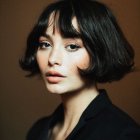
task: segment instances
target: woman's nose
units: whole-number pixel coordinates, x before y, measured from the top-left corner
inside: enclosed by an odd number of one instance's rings
[[[62,63],[62,50],[57,48],[58,49],[54,48],[53,48],[50,54],[48,62],[50,66],[57,65],[61,65]]]

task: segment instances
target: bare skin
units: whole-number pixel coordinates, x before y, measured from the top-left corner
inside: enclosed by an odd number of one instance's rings
[[[83,44],[81,39],[79,38],[63,38],[60,33],[58,27],[57,29],[57,24],[54,20],[53,13],[50,17],[50,25],[47,30],[45,36],[41,36],[39,39],[40,43],[40,46],[37,52],[37,60],[42,76],[44,80],[47,91],[53,94],[55,94],[60,95],[63,104],[64,110],[64,121],[60,123],[57,123],[51,131],[50,129],[51,135],[51,140],[65,140],[66,138],[76,126],[83,112],[93,99],[98,95],[98,91],[94,83],[90,84],[84,80],[79,73],[78,68],[85,69],[89,66],[89,55]],[[72,23],[74,27],[78,30],[77,22],[75,18],[73,18]],[[60,75],[58,77],[58,73],[61,74],[61,78]]]
[[[64,107],[64,120],[63,122],[58,124],[53,128],[52,133],[51,140],[65,140],[67,137],[75,127],[77,124],[83,112],[90,103],[98,94],[98,93],[95,87],[92,87],[88,89],[84,89],[78,93],[74,93],[75,95],[74,97],[70,95],[67,95],[65,94],[61,96],[62,98],[63,103]]]

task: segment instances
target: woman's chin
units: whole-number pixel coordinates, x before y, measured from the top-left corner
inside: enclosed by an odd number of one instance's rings
[[[46,86],[48,92],[52,94],[58,94],[59,95],[63,94],[67,92],[64,87],[56,86]]]

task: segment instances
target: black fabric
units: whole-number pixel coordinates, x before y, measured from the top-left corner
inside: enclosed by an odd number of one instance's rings
[[[82,114],[78,123],[70,134],[67,138],[66,140],[140,140],[140,126],[124,112],[111,103],[111,102],[105,91],[106,90],[100,90],[98,96],[93,100]],[[52,115],[39,120],[33,126],[28,133],[27,138],[27,140],[49,140],[49,130],[59,121],[63,121],[63,105],[61,104],[55,111]]]

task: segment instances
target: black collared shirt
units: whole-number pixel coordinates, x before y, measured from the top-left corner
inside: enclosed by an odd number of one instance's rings
[[[111,103],[111,102],[105,91],[106,90],[99,90],[99,94],[89,105],[82,114],[79,120],[79,121],[73,130],[66,139],[67,140],[140,140],[140,126],[124,112]],[[58,122],[63,121],[64,114],[63,111],[63,105],[61,104],[55,111],[51,116],[43,118],[36,122],[32,128],[30,130],[27,136],[27,140],[49,140],[49,130]]]

